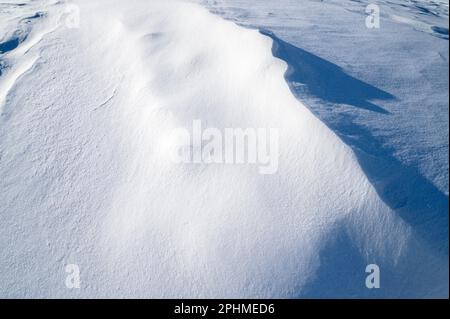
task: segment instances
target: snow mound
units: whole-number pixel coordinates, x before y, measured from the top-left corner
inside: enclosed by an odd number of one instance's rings
[[[329,281],[345,285],[356,296],[436,295],[446,290],[445,273],[432,271],[445,268],[445,261],[433,255],[414,236],[407,225],[382,202],[361,169],[352,151],[293,96],[283,76],[288,66],[272,55],[272,40],[256,31],[244,29],[213,15],[198,5],[176,1],[75,1],[81,11],[80,28],[67,28],[64,24],[64,3],[41,2],[47,13],[41,31],[2,55],[1,59],[11,64],[10,70],[0,77],[0,92],[4,97],[0,127],[0,222],[2,229],[0,236],[0,297],[296,297],[328,294]],[[212,164],[173,164],[165,151],[172,141],[170,132],[179,127],[190,127],[196,119],[214,128],[277,128],[279,132],[279,168],[275,175],[260,175],[256,166]],[[377,263],[385,275],[384,290],[376,293],[365,288],[365,265]],[[81,269],[82,290],[69,290],[64,286],[65,264],[77,264]]]

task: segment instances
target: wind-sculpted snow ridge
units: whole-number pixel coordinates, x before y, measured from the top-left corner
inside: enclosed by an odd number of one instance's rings
[[[442,296],[447,288],[446,262],[413,236],[409,226],[383,203],[361,169],[353,152],[293,96],[284,78],[287,65],[272,55],[272,40],[256,31],[242,28],[211,14],[201,6],[177,1],[75,1],[81,10],[80,28],[67,28],[61,19],[65,4],[51,5],[47,16],[57,15],[59,25],[32,49],[39,53],[31,71],[22,73],[8,89],[0,122],[0,247],[0,296],[9,297],[308,297],[327,287],[330,281],[344,283],[353,297]],[[279,168],[274,175],[262,175],[252,165],[174,164],[166,150],[173,146],[172,131],[179,127],[191,128],[195,119],[215,128],[275,128],[279,130]],[[367,264],[377,264],[383,271],[383,289],[368,290],[365,285]],[[77,264],[81,272],[81,289],[67,289],[64,284],[66,264]]]

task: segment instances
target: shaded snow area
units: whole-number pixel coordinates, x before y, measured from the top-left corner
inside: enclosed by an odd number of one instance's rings
[[[26,1],[0,0],[0,297],[96,298],[101,297],[214,298],[391,297],[448,297],[448,1],[379,1],[381,21],[379,30],[365,27],[367,1],[276,1],[130,0]],[[271,174],[262,174],[258,165],[213,163],[174,163],[172,155],[179,142],[173,133],[178,128],[192,128],[197,121],[210,128],[270,128],[278,130],[277,167]],[[376,264],[380,271],[380,288],[368,289],[366,266]],[[79,270],[79,288],[72,289],[66,279],[72,269]],[[182,149],[195,151],[197,144],[189,140]]]

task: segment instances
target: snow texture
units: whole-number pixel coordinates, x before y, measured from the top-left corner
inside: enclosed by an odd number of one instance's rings
[[[247,298],[358,297],[448,297],[448,27],[448,1],[383,3],[381,29],[365,29],[365,1],[207,1],[81,0],[69,2],[46,0],[24,1],[0,1],[0,298],[148,297],[169,298],[193,297]],[[172,164],[167,151],[172,146],[171,131],[178,127],[189,127],[197,118],[211,127],[276,127],[280,133],[278,174],[262,175],[251,165]],[[81,289],[66,289],[66,264],[77,264],[81,272]],[[381,270],[381,289],[366,289],[367,264],[378,264]],[[80,9],[80,27],[70,27],[68,7]]]

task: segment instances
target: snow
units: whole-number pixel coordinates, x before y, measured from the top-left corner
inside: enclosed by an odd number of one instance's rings
[[[370,50],[366,55],[358,55],[379,36],[353,24],[353,5],[286,2],[286,7],[266,1],[254,6],[247,1],[225,1],[221,2],[84,0],[70,2],[39,0],[17,5],[12,0],[0,3],[0,104],[0,296],[9,298],[144,297],[172,298],[191,297],[283,297],[448,297],[448,227],[443,224],[448,206],[448,167],[443,155],[448,154],[448,101],[448,76],[448,42],[442,35],[401,21],[389,34],[402,34],[381,45],[392,48],[381,56]],[[261,175],[255,165],[195,164],[173,164],[167,150],[176,146],[171,132],[178,127],[190,128],[196,119],[213,128],[277,128],[279,133],[279,164],[277,174]],[[382,272],[382,290],[365,288],[366,265],[376,263]],[[68,263],[80,266],[81,289],[67,289],[65,267]],[[66,22],[70,3],[80,10],[79,29]],[[427,104],[430,115],[422,113],[409,120],[419,101]],[[436,6],[439,17],[422,19],[421,23],[437,22],[449,12]],[[331,13],[334,18],[319,23],[313,19]],[[263,17],[258,15],[276,7],[282,10]],[[406,49],[413,48],[418,57],[405,57]],[[338,78],[340,91],[327,80]],[[423,164],[424,154],[430,154],[430,165]],[[422,92],[412,90],[421,82]],[[424,76],[434,82],[424,84]],[[323,82],[321,91],[314,84]]]

